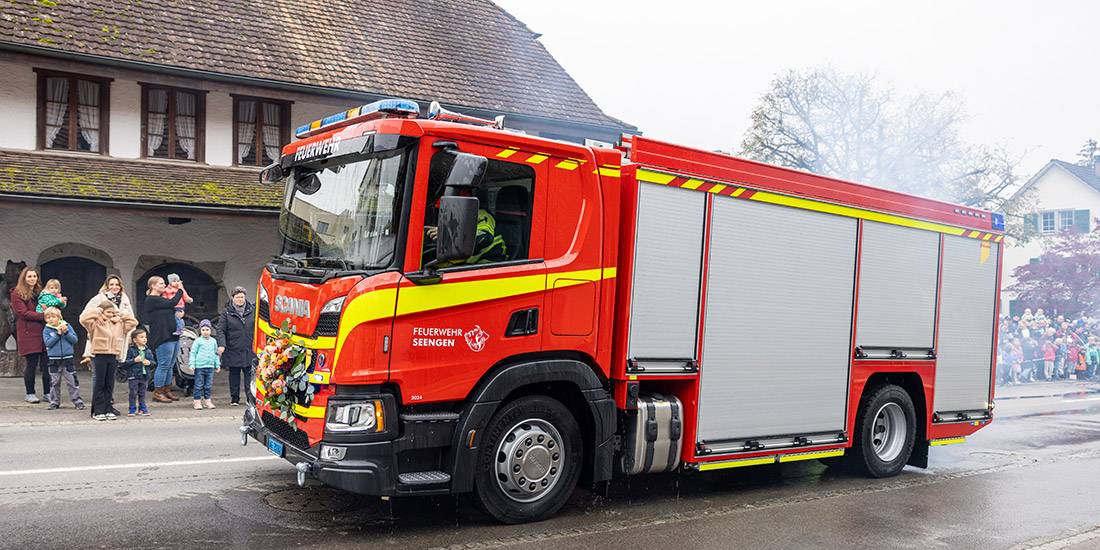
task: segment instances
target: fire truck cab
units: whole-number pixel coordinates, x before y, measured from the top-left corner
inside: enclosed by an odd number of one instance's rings
[[[558,511],[575,487],[625,475],[686,469],[699,471],[812,459],[843,458],[871,476],[894,476],[908,463],[923,467],[930,446],[958,442],[992,420],[992,375],[1003,220],[1000,215],[627,135],[620,150],[589,147],[512,132],[501,123],[450,113],[433,104],[425,119],[415,101],[383,100],[304,125],[260,179],[287,188],[279,223],[284,249],[259,277],[256,352],[284,321],[293,326],[293,340],[310,350],[313,399],[284,420],[263,404],[263,385],[255,383],[242,430],[242,444],[252,438],[295,465],[300,484],[308,477],[356,493],[385,496],[470,493],[493,518],[510,523],[542,519]]]

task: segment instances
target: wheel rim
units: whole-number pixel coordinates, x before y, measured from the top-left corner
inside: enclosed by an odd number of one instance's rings
[[[514,501],[525,503],[536,501],[548,494],[556,485],[561,476],[565,450],[562,446],[562,439],[557,429],[547,421],[540,419],[528,419],[519,422],[506,432],[498,447],[495,459],[496,476],[498,485],[504,494]]]
[[[885,462],[890,462],[896,459],[901,453],[904,447],[907,428],[904,412],[899,404],[891,402],[884,405],[876,412],[871,428],[871,439],[874,452],[877,458]]]

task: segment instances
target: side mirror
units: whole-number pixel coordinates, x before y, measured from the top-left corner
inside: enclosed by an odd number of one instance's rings
[[[277,183],[284,178],[285,173],[279,162],[275,162],[262,170],[260,174],[260,184],[273,184]]]
[[[441,262],[467,258],[474,254],[479,206],[479,200],[474,197],[452,196],[445,196],[440,199],[438,234],[436,245],[436,261]]]
[[[458,187],[475,188],[481,185],[485,177],[488,161],[485,157],[468,153],[449,151],[445,154],[453,155],[454,161],[448,174],[445,187],[453,188]]]

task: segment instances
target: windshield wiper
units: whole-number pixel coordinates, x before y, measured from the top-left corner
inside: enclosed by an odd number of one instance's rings
[[[354,269],[351,263],[343,259],[317,256],[301,257],[302,264],[307,266],[311,263],[315,264],[318,267],[338,267],[345,271],[349,271]]]

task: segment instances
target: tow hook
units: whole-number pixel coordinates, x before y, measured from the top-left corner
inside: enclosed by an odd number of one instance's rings
[[[298,462],[295,466],[297,473],[297,483],[299,487],[305,487],[306,481],[306,474],[311,471],[311,465],[306,462]]]
[[[250,427],[246,425],[243,425],[239,428],[241,436],[241,446],[247,446],[249,433],[250,431]]]

